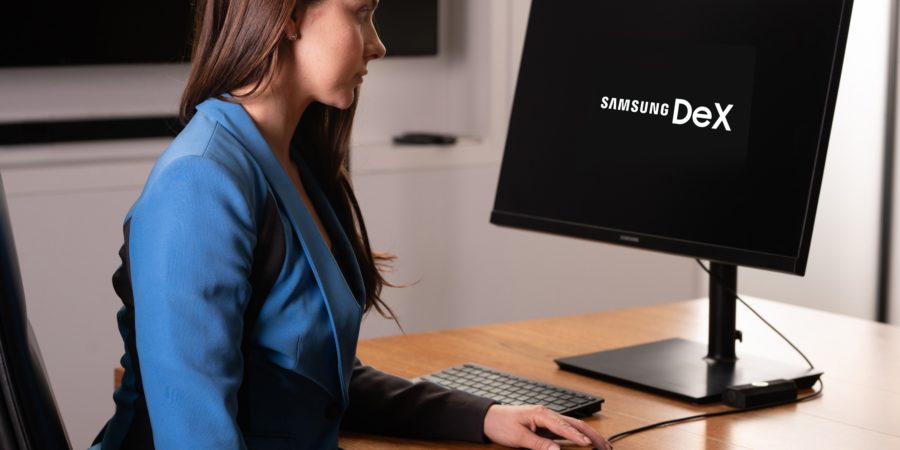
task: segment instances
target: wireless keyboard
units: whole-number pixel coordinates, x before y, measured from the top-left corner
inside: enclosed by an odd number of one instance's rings
[[[501,404],[514,405],[542,405],[558,413],[573,416],[587,416],[600,410],[604,399],[587,394],[521,377],[483,366],[471,363],[461,365],[423,376],[420,380],[428,381],[447,388],[459,390],[494,400]]]

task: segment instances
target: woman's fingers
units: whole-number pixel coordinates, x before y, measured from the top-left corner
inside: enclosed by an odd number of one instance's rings
[[[605,439],[589,426],[580,420],[565,417],[545,407],[539,406],[514,406],[494,405],[488,408],[485,418],[484,433],[491,441],[505,446],[517,448],[526,448],[534,450],[559,450],[561,445],[546,436],[556,437],[568,440],[574,445],[584,447],[595,447],[601,450],[607,450],[611,448]]]
[[[603,437],[593,428],[582,421],[574,418],[563,416],[564,420],[590,439],[595,448],[602,450],[608,450],[612,448],[608,441]]]
[[[536,434],[532,433],[530,437],[525,441],[531,441],[525,447],[529,449],[536,450],[560,450],[560,446],[555,442],[549,439],[541,437]]]
[[[533,418],[535,424],[540,427],[545,428],[559,436],[568,439],[577,444],[587,446],[595,444],[595,442],[574,426],[561,415],[546,408],[541,408],[540,412]]]

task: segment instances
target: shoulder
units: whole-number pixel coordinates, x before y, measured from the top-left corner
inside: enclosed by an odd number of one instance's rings
[[[250,210],[258,210],[264,205],[268,190],[264,175],[256,162],[241,142],[217,122],[201,114],[197,114],[159,157],[150,174],[135,208],[147,201],[147,197],[176,196],[183,198],[198,197],[210,197],[226,191],[246,203]]]
[[[155,166],[153,172],[163,172],[171,166],[192,162],[198,166],[216,166],[227,172],[231,173],[235,178],[255,181],[262,176],[256,163],[245,146],[224,127],[216,121],[202,114],[197,114],[178,135],[160,157]]]

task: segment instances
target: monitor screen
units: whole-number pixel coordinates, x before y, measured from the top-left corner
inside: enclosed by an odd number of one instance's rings
[[[153,63],[178,63],[190,60],[194,2],[187,0],[159,0],[140,2],[114,0],[74,1],[50,0],[46,1],[12,1],[4,5],[0,20],[0,67],[56,66],[65,65]],[[375,15],[376,24],[388,49],[388,55],[437,55],[438,0],[389,0],[381,2]]]
[[[492,219],[493,223],[528,228],[738,264],[803,274],[835,102],[848,13],[842,0],[689,0],[569,1],[534,0],[531,12]]]

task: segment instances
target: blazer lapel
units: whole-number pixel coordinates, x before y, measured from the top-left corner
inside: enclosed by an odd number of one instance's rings
[[[329,200],[308,165],[298,156],[295,160],[305,187],[320,217],[324,221],[324,225],[332,239],[333,253],[338,254],[345,263],[346,270],[342,270],[346,281],[353,284],[351,289],[361,309],[365,304],[366,293],[360,267],[354,250],[344,227],[338,218]]]
[[[321,235],[313,219],[288,176],[249,116],[241,105],[220,100],[208,100],[198,108],[217,110],[222,114],[211,114],[242,142],[261,168],[275,194],[280,200],[302,246],[324,298],[331,321],[331,327],[334,334],[339,365],[338,370],[344,407],[349,403],[348,387],[355,358],[358,336],[362,315],[362,309],[347,283],[335,259]],[[324,196],[309,172],[300,175],[304,180],[304,186],[313,185],[312,193],[321,200]],[[326,220],[332,223],[332,230],[337,220],[332,210],[324,207]],[[339,245],[348,246],[347,238],[342,231],[337,233]],[[356,265],[355,277],[362,281]]]

